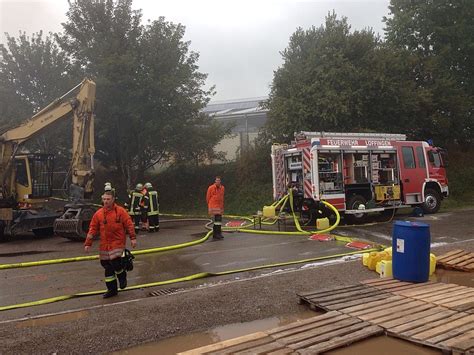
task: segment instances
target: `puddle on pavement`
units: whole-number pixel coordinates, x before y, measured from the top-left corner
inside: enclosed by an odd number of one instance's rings
[[[39,318],[27,320],[18,323],[15,327],[19,328],[36,327],[41,326],[72,321],[84,318],[88,316],[89,311],[78,311],[80,312],[75,312],[56,315]]]
[[[402,354],[419,355],[442,354],[441,351],[433,348],[429,348],[399,339],[386,336],[379,336],[363,340],[346,347],[327,352],[324,354],[339,355],[351,355],[355,354],[374,355],[398,355]]]
[[[442,282],[447,283],[452,283],[463,286],[474,287],[474,273],[472,272],[456,271],[437,268],[435,273],[430,278],[429,280]]]
[[[214,328],[209,331],[189,334],[170,338],[157,342],[153,342],[112,353],[118,355],[145,355],[158,354],[163,355],[172,354],[212,344],[218,342],[257,332],[271,329],[288,324],[292,323],[296,321],[316,316],[324,312],[317,312],[305,309],[298,313],[291,315],[267,318],[265,319],[242,323],[235,323]]]

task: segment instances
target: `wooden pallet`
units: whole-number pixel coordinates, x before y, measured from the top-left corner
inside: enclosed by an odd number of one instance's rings
[[[361,282],[365,285],[379,289],[382,291],[389,292],[396,295],[412,299],[420,300],[429,303],[458,311],[462,311],[468,313],[474,313],[474,288],[455,284],[449,284],[437,282],[417,283],[407,283],[392,279],[375,279]]]
[[[388,335],[433,347],[449,352],[465,353],[469,351],[474,352],[474,288],[450,284],[431,282],[414,284],[391,279],[366,280],[359,285],[347,286],[306,293],[299,295],[302,302],[310,304],[312,308],[329,309],[329,307],[341,313],[384,328]]]
[[[363,304],[367,302],[382,300],[389,296],[387,292],[360,284],[352,285],[334,288],[325,289],[312,292],[302,293],[298,294],[300,304],[307,303],[311,309],[329,311],[341,309],[342,305],[349,307]]]
[[[454,250],[442,255],[437,258],[437,265],[441,266],[447,269],[452,269],[471,272],[474,272],[474,253],[469,252],[459,249],[458,250]]]
[[[267,331],[256,333],[191,350],[180,354],[194,355],[199,354],[261,354],[265,353],[280,354],[313,354],[325,352],[373,336],[383,334],[383,328],[336,311],[331,312]]]

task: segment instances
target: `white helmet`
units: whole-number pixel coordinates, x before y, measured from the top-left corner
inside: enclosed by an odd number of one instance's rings
[[[150,182],[146,182],[148,183],[145,183],[144,187],[148,189],[152,188],[152,184]]]
[[[114,190],[112,188],[112,186],[110,182],[106,182],[104,186],[104,191],[110,191]]]
[[[143,185],[140,183],[137,184],[135,189],[138,191],[141,191],[143,189]]]

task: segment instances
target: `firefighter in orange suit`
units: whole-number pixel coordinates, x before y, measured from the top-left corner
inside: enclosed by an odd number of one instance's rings
[[[213,239],[218,240],[223,239],[221,228],[222,226],[222,216],[224,212],[224,196],[225,188],[221,183],[221,179],[218,175],[215,179],[214,184],[210,185],[207,191],[206,199],[208,206],[208,213],[213,216],[214,220],[213,227]]]
[[[122,263],[122,254],[124,251],[126,243],[126,232],[128,232],[131,242],[132,249],[136,247],[136,237],[134,225],[127,211],[123,208],[115,204],[115,199],[113,191],[105,191],[102,197],[103,206],[93,215],[84,246],[86,252],[89,252],[92,245],[94,236],[100,235],[100,261],[105,270],[105,282],[107,287],[107,291],[102,297],[107,298],[117,295],[118,291],[117,286],[117,279],[118,277],[120,289],[124,289],[127,285],[127,275]]]

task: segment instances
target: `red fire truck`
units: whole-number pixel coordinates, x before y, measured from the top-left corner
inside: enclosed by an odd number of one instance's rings
[[[273,144],[272,150],[273,195],[276,200],[286,194],[289,188],[293,189],[295,197],[295,209],[301,211],[306,218],[314,219],[322,217],[325,213],[319,201],[325,200],[344,213],[346,219],[353,223],[362,222],[369,212],[393,213],[396,208],[421,206],[426,213],[435,213],[439,210],[442,199],[448,196],[448,182],[446,174],[447,156],[443,149],[434,147],[423,141],[407,141],[404,134],[304,132],[295,134],[295,140],[291,145]]]

